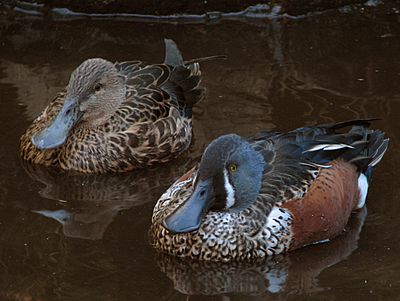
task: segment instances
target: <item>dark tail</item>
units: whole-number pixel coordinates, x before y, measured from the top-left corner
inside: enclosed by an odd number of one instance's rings
[[[164,63],[169,66],[173,67],[169,80],[162,85],[163,90],[169,93],[176,101],[182,115],[189,118],[192,116],[192,107],[203,98],[206,92],[205,88],[201,86],[201,73],[199,63],[194,60],[186,64],[183,59],[182,55],[174,41],[170,39],[165,39],[165,58]]]
[[[367,176],[368,181],[370,181],[374,169],[376,165],[380,162],[388,148],[389,143],[389,139],[384,137],[384,132],[377,130],[368,130],[365,134],[365,148],[356,156],[349,161],[353,163]],[[351,131],[359,131],[358,127],[353,127]]]
[[[365,173],[369,181],[374,167],[380,162],[388,148],[389,143],[389,139],[385,137],[385,133],[379,130],[375,130],[369,129],[370,123],[373,121],[378,120],[378,118],[370,118],[372,119],[355,120],[338,123],[331,127],[335,130],[348,126],[353,126],[346,135],[352,140],[349,144],[353,148],[345,153],[343,157],[357,166],[359,170]]]
[[[342,122],[325,124],[299,129],[293,132],[299,134],[297,139],[301,139],[305,149],[304,154],[309,158],[316,162],[323,163],[329,162],[338,158],[342,158],[347,161],[352,163],[357,166],[358,170],[366,175],[369,180],[375,166],[378,164],[383,157],[388,147],[389,139],[385,137],[385,133],[379,130],[369,129],[371,122],[378,119],[373,118],[369,119],[361,119]],[[352,127],[349,129],[343,129],[347,127]]]

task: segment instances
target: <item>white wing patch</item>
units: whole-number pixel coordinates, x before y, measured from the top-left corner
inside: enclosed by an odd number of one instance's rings
[[[363,173],[360,173],[360,175],[358,179],[358,186],[360,194],[360,198],[356,208],[359,209],[363,207],[364,207],[365,204],[368,191],[368,186],[369,186],[367,178]]]
[[[311,152],[321,150],[325,151],[336,150],[344,148],[354,148],[353,146],[345,144],[318,144],[309,149],[304,151],[303,153],[307,152]]]
[[[224,169],[224,185],[226,192],[227,195],[226,200],[226,209],[228,209],[235,205],[235,199],[234,195],[235,195],[233,187],[230,183],[229,180],[228,173],[226,169]]]

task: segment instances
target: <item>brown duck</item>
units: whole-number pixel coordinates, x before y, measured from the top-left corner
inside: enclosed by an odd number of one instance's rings
[[[30,163],[51,166],[57,166],[63,169],[87,173],[123,172],[167,161],[177,156],[187,149],[191,141],[192,133],[192,107],[203,98],[205,89],[200,86],[201,76],[198,61],[184,62],[179,50],[173,41],[165,39],[166,51],[164,64],[147,65],[139,61],[115,63],[99,58],[89,59],[85,61],[73,71],[65,91],[60,92],[34,121],[21,138],[20,150],[22,158]]]

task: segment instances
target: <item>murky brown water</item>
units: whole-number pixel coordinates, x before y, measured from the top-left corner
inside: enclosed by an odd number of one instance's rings
[[[15,18],[4,15],[0,17],[0,250],[0,300],[9,300],[299,300],[400,300],[400,218],[400,190],[397,172],[400,161],[400,84],[400,18],[390,5],[375,9],[364,9],[346,13],[334,11],[298,20],[280,20],[250,23],[228,21],[212,24],[170,24],[142,23],[119,20],[52,20],[19,16]],[[212,138],[228,132],[250,135],[262,129],[277,129],[286,130],[306,124],[375,116],[384,118],[375,125],[386,131],[391,140],[390,149],[376,171],[367,204],[368,212],[364,211],[354,217],[346,234],[330,243],[308,247],[284,256],[274,258],[262,264],[208,265],[186,262],[158,256],[148,244],[147,235],[153,205],[160,195],[176,177],[191,165],[191,158],[197,157]],[[19,160],[18,151],[19,136],[57,91],[67,83],[71,71],[87,57],[102,57],[114,60],[141,59],[150,62],[163,61],[163,37],[175,39],[187,59],[216,54],[226,54],[229,60],[203,64],[204,85],[208,87],[208,96],[194,111],[195,140],[188,153],[174,162],[148,170],[125,175],[93,176],[70,176],[54,171],[24,167]]]

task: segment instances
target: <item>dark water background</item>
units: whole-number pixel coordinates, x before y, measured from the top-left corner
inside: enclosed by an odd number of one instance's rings
[[[56,19],[0,14],[0,300],[48,301],[53,300],[307,300],[400,300],[400,187],[398,178],[400,121],[400,27],[399,6],[388,3],[375,8],[366,6],[351,10],[335,10],[296,20],[288,19],[249,22],[225,21],[209,24],[145,23],[124,20]],[[367,202],[367,209],[354,216],[345,234],[330,243],[312,246],[257,264],[208,265],[178,261],[155,253],[149,244],[147,235],[153,206],[163,191],[190,166],[211,139],[229,132],[251,135],[260,130],[288,130],[302,125],[363,117],[382,117],[374,126],[386,131],[391,140],[390,148],[376,171]],[[161,62],[163,58],[163,41],[165,37],[175,39],[186,59],[218,54],[227,54],[228,60],[203,63],[204,84],[208,89],[208,96],[194,111],[194,141],[188,153],[173,162],[148,170],[123,175],[81,176],[22,166],[18,156],[19,136],[56,93],[66,85],[72,70],[88,57],[102,57],[114,61],[139,59],[149,62]]]

